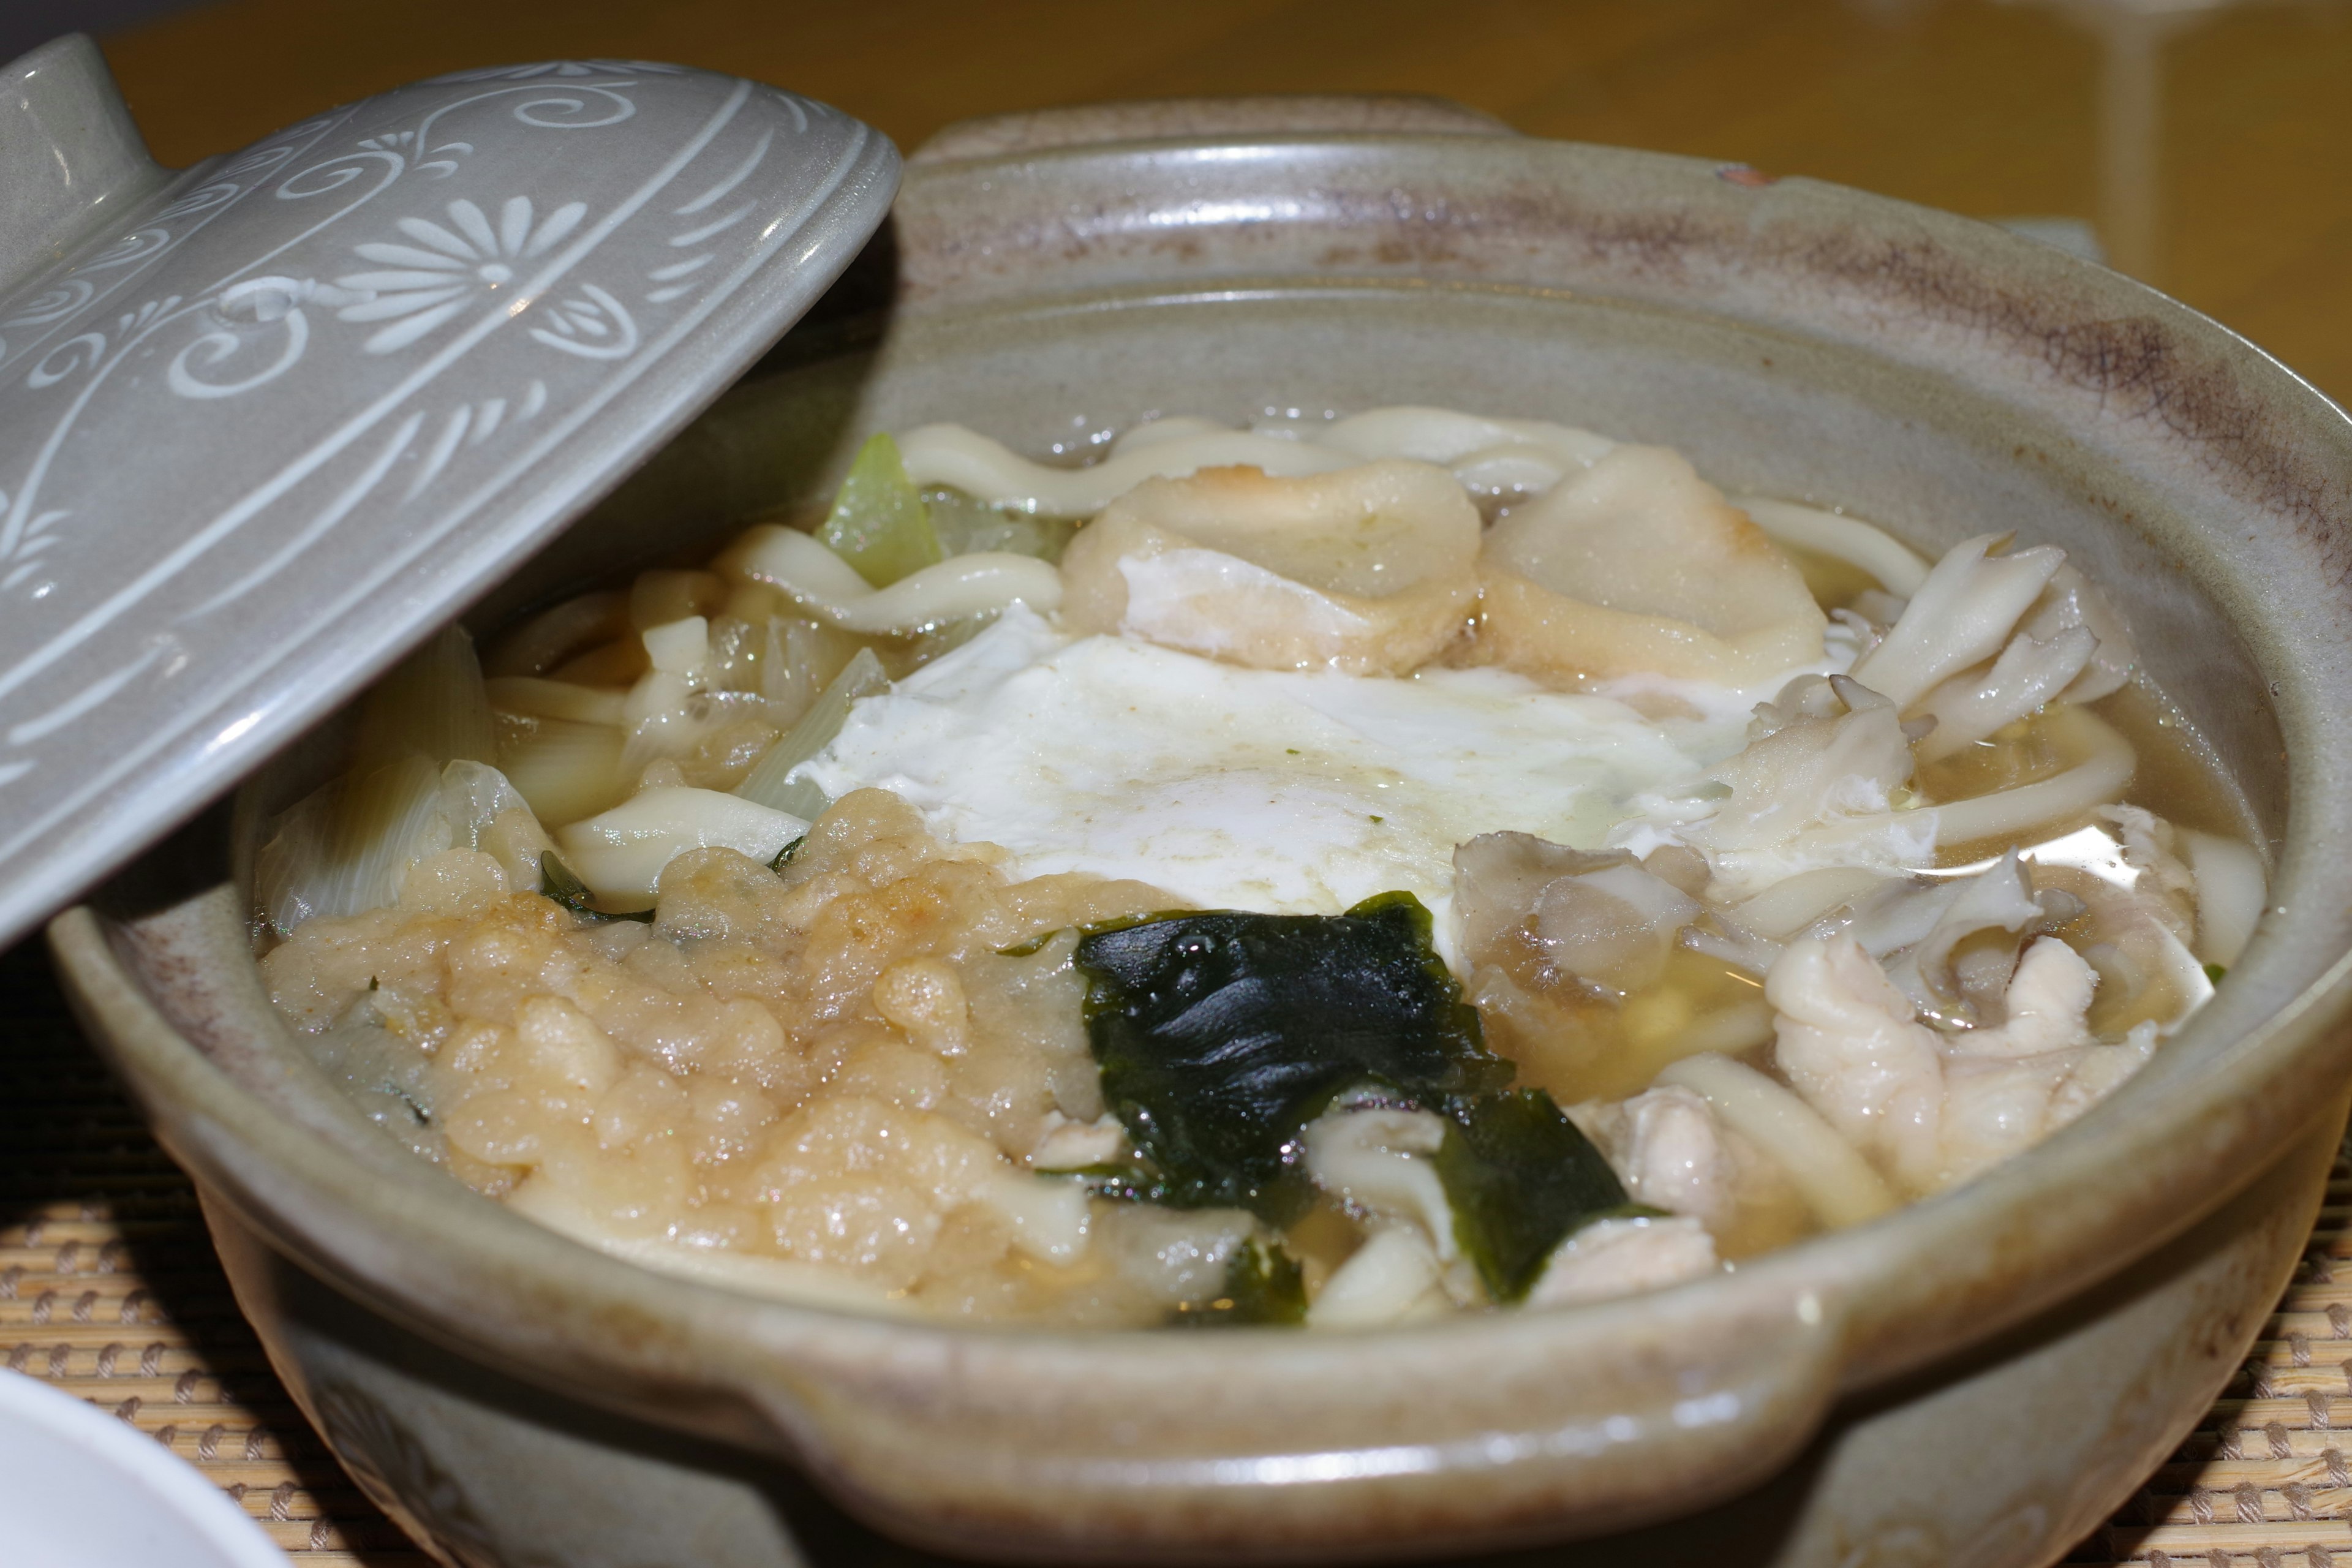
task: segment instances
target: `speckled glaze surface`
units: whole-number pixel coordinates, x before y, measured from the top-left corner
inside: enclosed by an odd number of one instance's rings
[[[51,933],[77,1003],[172,1151],[199,1176],[239,1290],[291,1384],[360,1477],[460,1563],[874,1561],[820,1492],[898,1535],[972,1555],[1080,1560],[1396,1558],[1583,1536],[1591,1561],[2027,1564],[2052,1560],[2099,1520],[2203,1409],[2277,1291],[2312,1212],[2352,1068],[2340,1020],[2352,934],[2352,433],[2336,409],[2240,339],[2136,284],[1984,226],[1800,180],[1774,183],[1685,160],[1444,130],[1248,130],[1106,142],[1024,131],[1012,152],[919,163],[886,235],[819,312],[708,416],[480,606],[486,621],[634,555],[689,549],[753,506],[826,488],[864,429],[965,417],[1037,451],[1157,408],[1223,414],[1415,400],[1539,415],[1679,446],[1726,485],[1854,507],[1928,548],[2006,527],[2075,552],[2141,629],[2151,676],[2239,777],[2276,861],[2273,914],[2210,1005],[2111,1100],[2050,1142],[1953,1193],[1716,1278],[1638,1300],[1355,1335],[1053,1335],[856,1319],[656,1278],[541,1230],[398,1151],[336,1099],[268,1010],[233,879],[261,816],[319,775],[337,741],[323,731],[255,781],[238,814],[199,820]],[[667,1538],[595,1522],[637,1509],[675,1522]]]
[[[238,778],[519,561],[707,402],[815,298],[880,221],[895,187],[897,153],[877,132],[825,106],[751,82],[646,61],[562,61],[462,72],[333,110],[169,179],[148,161],[87,38],[67,38],[0,72],[1,213],[9,233],[0,255],[0,941],[16,936]]]

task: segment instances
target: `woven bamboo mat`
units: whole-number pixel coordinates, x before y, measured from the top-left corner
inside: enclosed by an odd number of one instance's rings
[[[49,1380],[148,1433],[223,1488],[303,1568],[430,1568],[427,1560],[349,1482],[283,1390],[235,1305],[184,1177],[156,1147],[74,1030],[37,945],[0,957],[0,1356],[10,1369]],[[2317,1226],[2294,1279],[2250,1357],[2200,1426],[2105,1528],[2066,1557],[2069,1564],[2145,1563],[2168,1568],[2352,1568],[2352,1160],[2339,1156]],[[7,1521],[0,1518],[0,1563],[6,1560]]]

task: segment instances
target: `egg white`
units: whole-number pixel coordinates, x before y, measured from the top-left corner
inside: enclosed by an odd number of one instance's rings
[[[1580,847],[1598,847],[1641,797],[1669,790],[1741,746],[1752,695],[1710,688],[1643,692],[1646,708],[1680,708],[1687,717],[1654,720],[1612,696],[1557,693],[1502,670],[1430,668],[1406,679],[1247,669],[1124,637],[1068,637],[1017,604],[971,641],[856,707],[834,742],[795,772],[835,797],[866,785],[889,789],[920,810],[932,832],[958,842],[990,842],[1010,852],[1018,877],[1076,871],[1150,882],[1198,907],[1332,914],[1380,891],[1409,889],[1433,911],[1441,952],[1455,958],[1450,893],[1454,847],[1480,834],[1510,828]]]

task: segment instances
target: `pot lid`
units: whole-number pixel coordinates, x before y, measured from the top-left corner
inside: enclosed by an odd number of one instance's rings
[[[827,106],[750,81],[657,63],[588,60],[470,71],[422,82],[324,113],[170,180],[123,178],[100,223],[84,191],[47,216],[58,261],[0,294],[0,940],[11,939],[180,823],[486,590],[699,410],[801,315],[881,223],[895,192],[899,159],[887,138]],[[54,167],[88,166],[91,128],[138,147],[93,48],[73,38],[0,72],[0,111],[83,97],[82,112],[21,117],[70,128],[53,139]],[[0,161],[0,206],[15,223],[47,175],[17,148]]]

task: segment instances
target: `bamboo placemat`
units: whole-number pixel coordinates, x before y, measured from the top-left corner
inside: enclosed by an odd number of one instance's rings
[[[189,1183],[152,1141],[75,1030],[36,943],[0,956],[0,1352],[8,1368],[48,1380],[147,1432],[222,1487],[303,1568],[429,1568],[430,1562],[353,1488],[286,1394],[237,1310],[205,1231]],[[2339,1154],[2317,1226],[2289,1289],[2246,1363],[2200,1427],[2105,1529],[2067,1556],[2069,1564],[2141,1563],[2171,1568],[2352,1568],[2352,1161]],[[8,1521],[0,1517],[0,1561],[7,1560]]]

